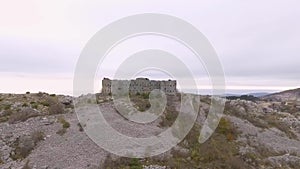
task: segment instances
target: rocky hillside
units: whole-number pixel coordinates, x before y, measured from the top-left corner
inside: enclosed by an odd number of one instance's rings
[[[263,97],[263,99],[278,101],[300,101],[300,88],[297,89],[289,90],[277,93],[276,93],[269,95]]]
[[[7,169],[11,168],[30,169],[68,169],[129,168],[163,169],[172,168],[254,168],[299,168],[300,164],[300,110],[295,105],[291,110],[290,106],[276,100],[272,101],[260,100],[248,101],[240,99],[227,101],[224,115],[216,131],[208,141],[202,144],[198,143],[199,132],[209,110],[210,96],[202,96],[198,118],[195,125],[185,139],[177,146],[162,155],[144,159],[134,159],[118,157],[107,152],[95,144],[84,132],[85,125],[79,123],[73,107],[73,98],[69,96],[51,95],[44,93],[28,94],[0,94],[0,168]],[[103,115],[110,125],[121,133],[134,137],[146,137],[160,133],[169,127],[175,120],[179,111],[180,95],[170,97],[166,109],[161,118],[152,123],[140,124],[125,120],[115,109],[111,97],[98,94],[96,103],[91,96],[82,96],[78,99],[87,99],[88,104],[96,104],[103,110]],[[148,96],[132,96],[132,100],[137,108],[143,111],[149,108]],[[299,95],[290,93],[291,97]]]

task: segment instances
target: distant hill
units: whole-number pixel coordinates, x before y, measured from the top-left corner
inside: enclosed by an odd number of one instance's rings
[[[258,93],[253,93],[239,94],[227,93],[223,96],[226,97],[239,97],[243,95],[251,95],[255,97],[261,97],[266,96],[271,94],[272,93],[262,92],[256,92]]]
[[[294,89],[280,92],[264,96],[265,97],[261,97],[264,99],[273,100],[281,101],[296,100],[300,100],[300,88],[296,88],[298,89]]]
[[[270,93],[264,92],[261,92],[257,93],[250,93],[246,95],[251,95],[255,97],[263,97],[269,95],[270,95]]]

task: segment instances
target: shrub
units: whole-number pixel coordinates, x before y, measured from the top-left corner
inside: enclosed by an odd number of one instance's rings
[[[45,137],[45,136],[44,132],[40,131],[36,131],[32,133],[31,136],[31,137],[35,144],[36,144],[40,141],[42,141]]]
[[[39,142],[44,139],[44,133],[40,131],[36,131],[27,136],[27,135],[19,137],[13,144],[12,146],[14,149],[12,152],[10,156],[13,160],[24,159],[28,156],[38,143]]]
[[[231,122],[225,119],[226,118],[221,118],[220,122],[219,123],[218,127],[216,131],[217,132],[221,134],[225,135],[228,141],[232,141],[236,139],[237,132]]]
[[[55,97],[56,97],[56,94],[51,94],[48,96]]]
[[[60,103],[55,103],[57,104],[53,104],[49,106],[49,114],[53,115],[54,114],[60,114],[64,113],[64,106]]]
[[[48,107],[51,105],[47,102],[43,101],[44,102],[40,102],[41,104],[42,105]]]
[[[64,113],[64,106],[63,104],[59,102],[57,98],[50,97],[46,97],[43,101],[39,102],[44,106],[50,107],[49,108],[49,114],[51,115],[55,114],[59,114]]]
[[[28,107],[28,104],[27,103],[23,103],[22,106],[23,107]]]
[[[16,112],[11,115],[10,115],[9,119],[9,123],[15,123],[20,121],[23,122],[32,117],[34,117],[38,116],[38,113],[31,108],[25,108],[23,109],[18,112]]]
[[[62,127],[66,129],[70,127],[70,123],[66,121],[63,117],[61,117],[58,119],[61,124],[62,124]]]
[[[35,103],[30,106],[34,109],[38,109],[38,104]]]
[[[63,135],[68,131],[66,130],[70,127],[70,123],[66,121],[63,117],[59,117],[58,121],[59,121],[60,124],[61,122],[62,128],[55,133],[61,136]]]
[[[38,107],[38,103],[37,103],[33,101],[31,101],[30,104],[32,108],[37,109]]]

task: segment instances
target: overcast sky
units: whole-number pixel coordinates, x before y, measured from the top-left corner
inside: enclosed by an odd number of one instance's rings
[[[49,1],[31,0],[0,0],[0,93],[8,92],[19,93],[29,91],[33,92],[42,91],[53,93],[72,94],[73,75],[76,63],[82,49],[89,39],[104,26],[125,16],[143,13],[159,13],[172,15],[185,20],[199,29],[208,39],[214,47],[219,56],[225,72],[227,88],[241,90],[284,90],[290,88],[300,87],[299,79],[300,73],[300,21],[300,2],[296,0],[276,0],[222,1],[218,0],[196,1],[179,1],[169,0],[161,1],[157,0],[147,1],[117,1],[53,0]],[[108,55],[105,66],[98,73],[96,85],[100,86],[99,82],[103,76],[111,76],[118,63],[109,58],[123,57],[145,48],[160,48],[175,54],[189,55],[183,47],[170,40],[159,37],[148,36],[141,38],[136,38],[122,44]],[[203,69],[199,67],[199,79],[204,79],[203,88],[209,88],[209,83]],[[193,67],[193,61],[184,60]],[[174,50],[174,45],[178,46]]]

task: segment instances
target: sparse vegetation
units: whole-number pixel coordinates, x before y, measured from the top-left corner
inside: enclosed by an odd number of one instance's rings
[[[102,165],[99,166],[99,168],[104,169],[143,169],[143,166],[140,160],[139,159],[131,158],[127,158],[123,157],[115,159],[116,160],[112,159],[110,155],[108,155]]]
[[[177,117],[179,113],[176,109],[174,104],[172,104],[168,99],[167,104],[167,105],[165,110],[161,119],[160,126],[161,127],[169,127],[173,124]]]
[[[12,113],[9,117],[9,123],[23,122],[32,117],[35,117],[39,115],[38,113],[31,108],[24,108],[20,110],[20,111]]]
[[[57,120],[62,124],[62,127],[66,129],[70,127],[70,123],[66,121],[63,117],[61,117]]]
[[[137,93],[136,95],[130,95],[130,99],[133,103],[135,108],[137,108],[137,110],[143,112],[147,110],[151,107],[151,105],[149,101],[149,94],[141,94]]]
[[[13,113],[12,110],[4,110],[1,116],[0,117],[0,123],[3,122],[7,122],[9,119],[12,113]]]
[[[260,115],[256,115],[253,113],[250,112],[252,111],[247,109],[249,109],[245,103],[243,106],[244,110],[245,108],[245,112],[244,114],[240,112],[237,109],[237,108],[230,106],[227,102],[225,109],[225,113],[239,117],[248,121],[254,125],[255,126],[264,129],[268,129],[274,127],[280,130],[286,134],[289,138],[293,139],[297,139],[297,136],[291,131],[289,127],[278,119],[278,115],[274,113],[265,114],[261,113]]]
[[[61,103],[58,103],[50,105],[49,110],[49,114],[53,115],[54,114],[60,114],[64,113],[64,107]]]
[[[267,122],[270,127],[274,127],[285,133],[290,139],[297,139],[297,135],[293,132],[291,131],[290,127],[285,124],[285,123],[280,121],[280,120],[275,117],[277,116],[273,114],[269,114],[263,117],[263,119]]]
[[[11,109],[11,104],[8,104],[4,105],[4,110],[8,110]]]
[[[58,121],[62,126],[62,128],[55,133],[59,135],[61,136],[63,135],[68,131],[66,130],[70,127],[70,123],[66,121],[63,117],[59,117],[58,120]]]
[[[162,119],[161,117],[160,127],[169,127],[173,124],[177,117],[179,113],[178,111],[172,110],[171,109],[167,107],[164,113],[164,117]]]
[[[44,101],[39,103],[44,106],[49,107],[50,105],[48,102]]]
[[[27,160],[27,161],[23,167],[21,168],[24,169],[32,169],[29,165],[29,160]]]
[[[45,136],[43,132],[39,131],[32,132],[29,136],[25,135],[18,138],[13,144],[14,151],[11,153],[10,157],[14,160],[22,159],[26,158],[40,141],[43,140],[44,136]]]
[[[230,121],[224,118],[222,118],[220,123],[216,131],[207,142],[201,144],[198,142],[199,132],[200,126],[196,124],[185,138],[179,145],[184,148],[188,150],[188,154],[182,152],[177,150],[171,150],[172,157],[165,158],[157,157],[153,157],[139,160],[135,159],[119,158],[114,160],[109,156],[107,157],[102,166],[102,168],[116,168],[116,169],[129,167],[127,168],[141,167],[144,165],[158,165],[167,166],[171,168],[231,168],[246,168],[249,166],[244,163],[243,159],[239,156],[238,145],[235,141],[238,135],[237,131]]]
[[[36,103],[32,103],[31,106],[33,109],[38,109],[38,104]]]
[[[175,155],[175,160],[172,164],[174,168],[197,168],[201,166],[201,168],[246,168],[246,166],[238,155],[238,146],[236,142],[234,142],[237,137],[238,133],[230,121],[229,121],[224,118],[222,118],[218,127],[215,133],[211,136],[209,140],[202,144],[198,143],[199,131],[200,126],[195,125],[187,136],[184,140],[180,145],[190,150],[190,154],[191,160],[187,161],[185,157],[178,154]]]
[[[57,98],[49,97],[48,96],[44,102],[43,101],[44,105],[43,103],[44,107],[45,105],[49,107],[49,114],[53,115],[56,114],[60,114],[64,113],[64,105],[59,102]]]

